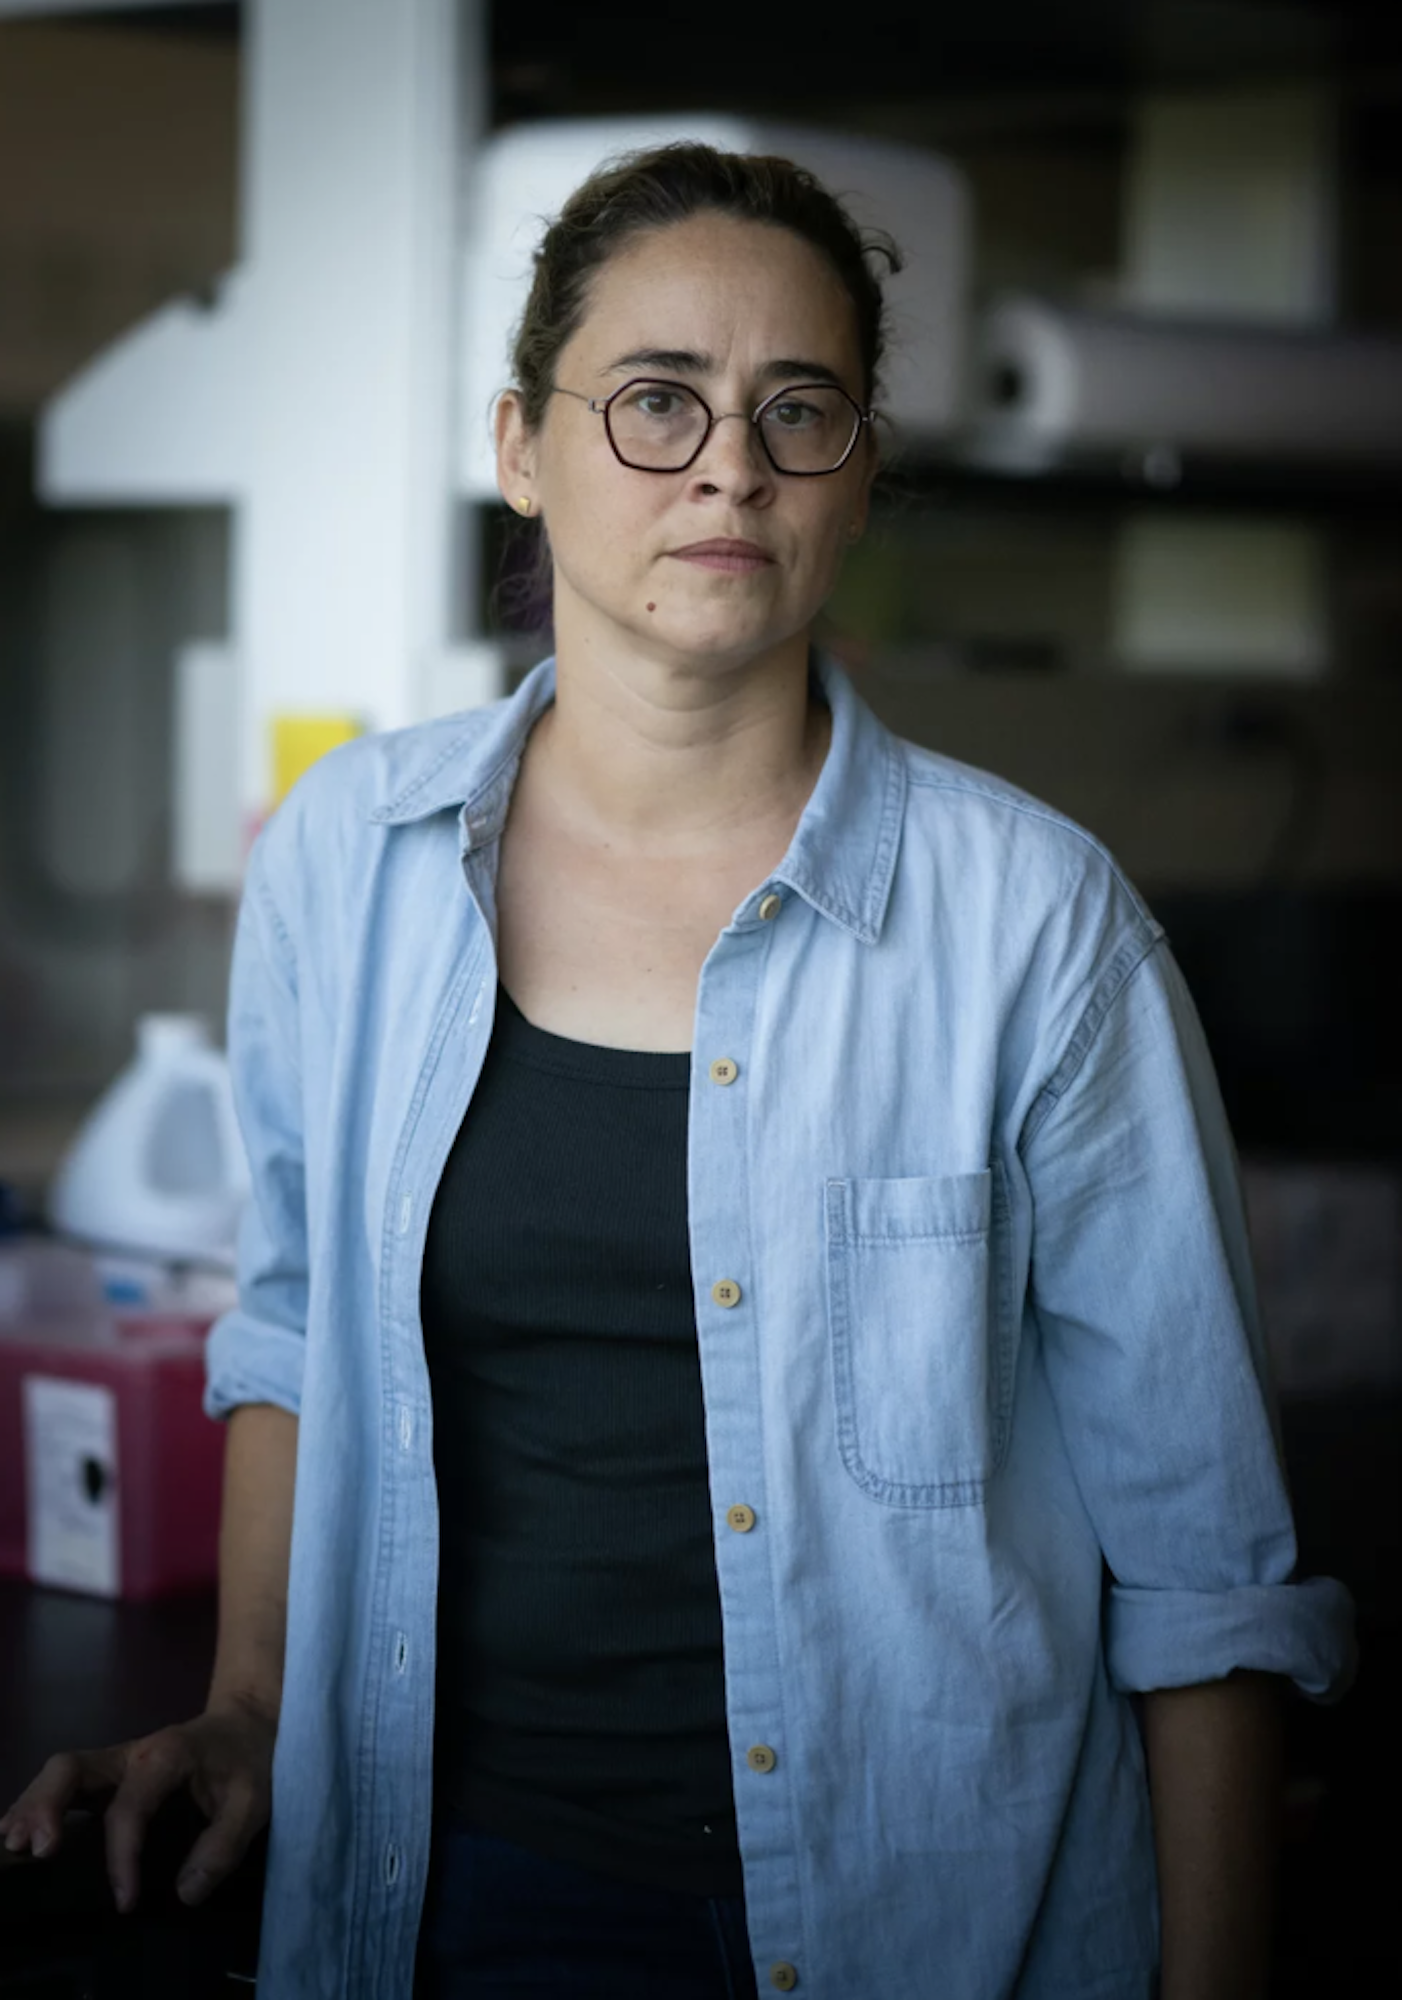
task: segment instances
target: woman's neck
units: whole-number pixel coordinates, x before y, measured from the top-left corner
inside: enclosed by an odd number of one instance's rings
[[[810,699],[807,634],[741,669],[684,667],[645,661],[557,656],[557,698],[528,739],[527,764],[533,786],[548,787],[555,812],[577,823],[581,839],[657,856],[696,857],[796,824],[822,766],[831,732],[828,710]]]

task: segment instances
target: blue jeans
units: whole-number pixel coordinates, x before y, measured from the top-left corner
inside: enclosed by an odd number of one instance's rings
[[[711,1898],[628,1883],[571,1864],[537,1856],[458,1817],[446,1817],[437,1828],[420,1938],[415,2000],[620,2000],[758,2000],[742,1897]]]

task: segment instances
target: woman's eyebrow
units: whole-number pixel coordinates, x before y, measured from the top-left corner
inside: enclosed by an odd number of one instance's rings
[[[714,366],[713,357],[692,351],[654,348],[642,348],[622,355],[606,366],[602,373],[629,371],[664,371],[672,373],[706,373]]]
[[[843,387],[839,374],[829,365],[810,359],[775,359],[764,364],[759,371],[760,380],[821,382]]]
[[[622,372],[661,372],[669,374],[705,374],[714,370],[715,362],[712,356],[689,350],[641,348],[618,357],[600,372],[607,374]],[[761,365],[757,377],[762,381],[808,381],[828,383],[840,387],[844,386],[838,373],[827,364],[810,359],[794,358],[776,358]]]

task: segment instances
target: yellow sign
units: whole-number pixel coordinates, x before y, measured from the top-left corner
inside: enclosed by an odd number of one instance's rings
[[[279,806],[293,786],[312,765],[328,751],[362,733],[362,723],[352,715],[329,713],[279,713],[272,717],[273,807]]]

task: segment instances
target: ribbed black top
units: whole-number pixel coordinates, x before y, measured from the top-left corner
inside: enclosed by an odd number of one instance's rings
[[[437,1764],[438,1791],[488,1830],[547,1854],[641,1882],[715,1896],[741,1893],[724,1699],[722,1645],[687,1227],[686,1172],[689,1056],[600,1049],[537,1030],[502,990],[480,1084],[448,1160],[431,1214],[420,1295],[432,1394],[441,1526]]]

